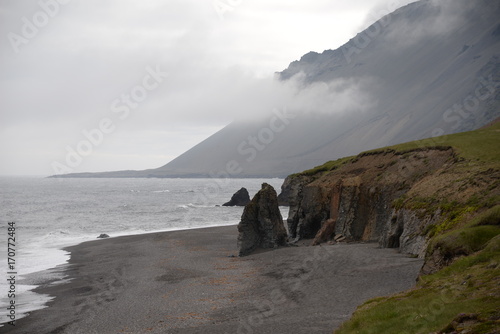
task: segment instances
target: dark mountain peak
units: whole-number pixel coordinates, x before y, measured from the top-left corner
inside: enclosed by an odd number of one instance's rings
[[[320,55],[319,53],[312,51],[310,51],[310,52],[302,56],[300,60],[302,62],[312,63],[316,61]]]

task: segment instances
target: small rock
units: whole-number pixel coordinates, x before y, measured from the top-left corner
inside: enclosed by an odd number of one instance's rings
[[[111,237],[107,234],[101,234],[96,238],[101,238],[102,239]]]
[[[231,198],[232,199],[228,202],[223,204],[222,206],[246,206],[250,201],[250,199],[248,191],[246,188],[243,187],[235,193]]]
[[[323,223],[321,228],[316,235],[312,244],[313,245],[318,245],[331,239],[331,236],[335,234],[336,219],[329,219]]]
[[[342,235],[337,235],[334,240],[337,242],[341,242],[346,240],[346,237]]]

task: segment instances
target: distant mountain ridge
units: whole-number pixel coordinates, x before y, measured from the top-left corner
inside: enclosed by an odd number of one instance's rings
[[[167,164],[159,168],[141,171],[66,174],[61,177],[283,177],[321,164],[325,161],[352,155],[371,149],[429,137],[471,130],[481,127],[500,116],[500,0],[486,1],[448,0],[436,1],[424,0],[407,5],[380,19],[340,48],[319,53],[309,52],[276,76],[283,82],[295,80],[305,89],[314,85],[324,85],[324,90],[336,93],[358,87],[371,99],[362,110],[350,112],[339,111],[342,101],[331,101],[331,112],[298,112],[292,108],[277,111],[261,121],[232,123]],[[353,101],[362,104],[363,95]]]

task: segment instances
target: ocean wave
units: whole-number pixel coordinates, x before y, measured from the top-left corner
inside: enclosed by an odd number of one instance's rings
[[[213,208],[217,206],[213,205],[203,205],[197,204],[190,203],[186,204],[181,204],[176,207],[186,209],[195,208]]]
[[[43,236],[42,235],[42,239],[47,239],[56,237],[57,238],[63,236],[68,236],[72,234],[67,230],[56,230],[48,233]]]

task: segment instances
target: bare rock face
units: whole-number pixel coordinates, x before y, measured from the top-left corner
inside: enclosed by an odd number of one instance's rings
[[[313,181],[312,177],[305,175],[292,174],[285,179],[283,184],[281,187],[281,191],[278,197],[278,201],[280,206],[293,206],[297,203],[293,202],[300,196],[300,193],[304,187],[304,186]]]
[[[335,232],[336,220],[331,218],[326,221],[323,224],[321,228],[316,235],[313,241],[312,245],[318,245],[322,243],[330,240],[332,236],[335,236]],[[339,235],[338,240],[341,236]]]
[[[427,240],[424,232],[426,227],[436,223],[440,217],[440,211],[424,216],[418,211],[395,207],[393,203],[398,199],[403,199],[425,189],[426,184],[439,177],[438,171],[447,166],[453,160],[453,151],[446,147],[437,147],[430,149],[417,150],[400,153],[391,150],[362,154],[336,169],[310,177],[311,181],[294,176],[287,184],[288,198],[290,209],[287,222],[290,236],[296,239],[314,239],[313,243],[318,244],[336,239],[337,234],[349,241],[364,241],[379,242],[380,247],[397,248],[402,252],[416,255],[423,258],[426,250]]]
[[[275,248],[287,244],[287,234],[279,208],[277,194],[273,187],[267,183],[263,183],[261,189],[245,207],[241,220],[238,226],[238,240],[239,256],[243,256],[248,255],[258,248]]]
[[[222,206],[246,206],[250,201],[250,197],[247,189],[243,187],[235,193],[231,198],[229,202],[223,204]]]

